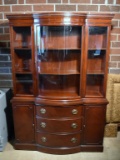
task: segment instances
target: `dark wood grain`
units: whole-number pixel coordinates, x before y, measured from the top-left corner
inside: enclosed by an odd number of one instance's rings
[[[106,106],[108,102],[106,98],[105,99],[109,57],[111,22],[112,17],[113,19],[113,14],[91,14],[75,12],[55,12],[45,13],[36,14],[15,14],[7,15],[8,20],[9,18],[11,49],[13,86],[14,94],[12,101],[15,131],[15,149],[32,150],[36,150],[48,153],[57,154],[67,154],[85,151],[99,152],[103,151],[103,141],[106,110]]]

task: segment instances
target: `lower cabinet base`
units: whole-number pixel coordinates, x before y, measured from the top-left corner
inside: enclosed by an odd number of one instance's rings
[[[103,152],[103,146],[101,145],[82,145],[74,147],[62,147],[58,148],[58,147],[55,148],[42,146],[37,144],[20,143],[19,143],[15,143],[14,147],[16,148],[14,149],[21,150],[31,150],[38,151],[46,153],[55,154],[69,154],[81,152]]]
[[[36,145],[37,144],[24,143],[14,143],[14,145],[15,149],[20,150],[35,150],[33,151],[37,150]]]

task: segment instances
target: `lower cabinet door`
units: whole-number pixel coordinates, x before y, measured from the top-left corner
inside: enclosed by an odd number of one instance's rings
[[[85,123],[84,128],[85,126],[84,131],[84,144],[88,145],[91,144],[89,145],[96,144],[102,144],[103,140],[104,132],[105,120],[106,110],[106,106],[86,106],[85,109]]]
[[[33,137],[35,137],[34,134],[34,116],[33,118],[34,113],[34,109],[33,107],[35,106],[29,105],[14,105],[13,108],[14,124],[15,132],[15,136],[16,142],[21,143],[33,143],[35,138]]]

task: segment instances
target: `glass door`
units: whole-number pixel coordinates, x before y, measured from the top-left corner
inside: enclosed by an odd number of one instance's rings
[[[15,26],[11,29],[13,30],[12,44],[13,60],[13,71],[15,90],[15,94],[21,96],[29,95],[33,95],[33,84],[32,67],[32,45],[31,30],[31,26]]]
[[[88,29],[89,33],[88,34],[88,44],[87,61],[87,69],[86,92],[86,97],[103,97],[104,93],[104,85],[105,71],[106,61],[107,43],[107,27],[102,27],[90,26]]]
[[[50,98],[54,97],[63,99],[64,98],[73,98],[77,96],[80,96],[80,72],[81,68],[80,64],[81,58],[81,26],[41,26],[37,25],[36,28],[36,40],[37,60],[38,80],[39,96],[42,97],[44,96]]]

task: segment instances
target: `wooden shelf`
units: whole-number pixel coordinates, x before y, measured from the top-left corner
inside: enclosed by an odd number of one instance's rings
[[[98,92],[100,91],[91,90],[87,90],[86,92],[86,96],[84,97],[103,97],[102,93]]]
[[[56,75],[69,75],[80,74],[80,72],[78,71],[68,71],[60,70],[62,71],[57,70],[53,71],[46,70],[39,72],[39,74],[43,74]]]
[[[31,50],[31,48],[27,47],[15,47],[14,50]]]
[[[105,74],[104,71],[99,71],[95,70],[97,71],[87,71],[87,75],[104,75]]]
[[[95,47],[97,48],[88,48],[88,50],[107,50],[107,48],[99,48]]]
[[[49,51],[53,50],[51,51],[58,50],[81,50],[81,48],[44,48],[44,50],[51,50]],[[42,49],[41,48],[41,50],[42,50]]]
[[[73,92],[67,91],[69,92],[65,91],[56,91],[58,90],[54,91],[56,90],[50,91],[52,90],[48,91],[43,91],[39,90],[39,93],[40,97],[51,98],[49,97],[53,98],[52,97],[58,98],[62,98],[60,99],[69,97],[70,99],[70,97],[73,98],[79,97],[79,94],[75,92]]]
[[[20,71],[15,71],[15,74],[26,74],[24,75],[28,74],[32,74],[32,72],[27,72],[25,71],[26,72],[22,71],[18,72]]]
[[[32,72],[20,72],[16,71],[15,74],[21,74],[19,75],[24,74],[22,75],[26,74],[24,75],[28,74],[32,74]]]
[[[33,83],[33,81],[31,80],[16,80],[16,83]]]

